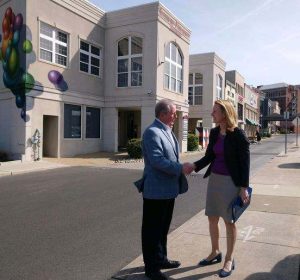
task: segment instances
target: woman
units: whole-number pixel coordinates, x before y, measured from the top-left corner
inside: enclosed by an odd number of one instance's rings
[[[237,232],[236,226],[232,219],[231,203],[239,194],[245,204],[249,202],[249,195],[246,189],[249,184],[249,171],[250,165],[249,142],[243,130],[237,127],[237,116],[234,108],[231,102],[227,100],[216,100],[212,112],[213,121],[218,125],[214,128],[210,130],[209,143],[204,157],[194,163],[196,173],[209,164],[210,164],[203,178],[209,176],[205,213],[208,217],[212,249],[211,253],[206,258],[199,262],[199,265],[203,266],[221,262],[222,260],[222,254],[219,248],[219,218],[222,217],[225,223],[227,239],[227,251],[223,268],[219,273],[219,277],[226,277],[230,275],[235,266],[234,262],[233,253],[236,240]]]

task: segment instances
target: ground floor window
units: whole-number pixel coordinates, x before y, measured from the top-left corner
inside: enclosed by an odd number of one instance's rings
[[[81,138],[81,106],[68,104],[64,104],[64,138]]]
[[[100,122],[101,112],[99,108],[86,107],[86,138],[100,138]]]

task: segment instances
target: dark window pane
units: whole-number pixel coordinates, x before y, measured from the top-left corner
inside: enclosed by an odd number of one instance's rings
[[[91,74],[98,76],[99,76],[99,68],[97,67],[91,66]]]
[[[128,74],[126,73],[124,74],[118,74],[118,87],[127,87],[128,85]]]
[[[136,37],[132,37],[131,40],[131,54],[142,54],[142,42],[143,42],[142,38]]]
[[[64,104],[64,138],[80,138],[81,136],[81,107],[76,105]]]
[[[65,65],[67,65],[67,61],[66,57],[59,55],[56,54],[55,57],[55,62],[61,65],[67,66]]]
[[[87,107],[86,110],[86,138],[100,138],[100,109],[98,108],[93,108]]]
[[[189,75],[189,85],[192,85],[193,83],[193,75],[191,72]]]
[[[82,41],[80,41],[80,49],[85,51],[89,52],[89,44],[86,43]]]
[[[84,72],[88,73],[88,64],[80,62],[80,70]]]
[[[119,59],[118,62],[118,73],[124,72],[128,72],[128,59]]]
[[[100,56],[100,49],[96,47],[92,46],[91,47],[91,53],[95,55]]]
[[[57,33],[57,40],[62,42],[67,43],[67,34],[63,33],[59,31]]]
[[[195,73],[195,84],[202,84],[203,82],[203,77],[201,73]]]
[[[133,71],[142,71],[142,58],[140,57],[138,58],[132,58],[131,61],[131,66],[132,64],[131,69]]]
[[[100,60],[98,58],[92,57],[91,58],[91,63],[94,67],[95,66],[99,67],[100,65]]]
[[[128,55],[128,38],[126,38],[122,39],[120,42],[119,40],[118,47],[118,56],[123,56]]]
[[[141,86],[142,84],[142,72],[134,72],[136,73],[132,73],[131,78],[131,86]]]
[[[82,62],[89,63],[89,56],[83,53],[80,53],[80,61]]]
[[[67,47],[57,44],[55,45],[56,53],[60,53],[59,54],[67,56]]]

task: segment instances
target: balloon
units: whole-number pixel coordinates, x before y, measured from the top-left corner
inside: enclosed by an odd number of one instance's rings
[[[27,72],[22,75],[22,81],[21,81],[25,88],[25,91],[26,93],[32,90],[33,86],[34,88],[35,81],[33,77],[30,73]]]
[[[31,41],[27,40],[26,39],[23,43],[23,50],[25,53],[29,53],[32,52],[32,45]]]
[[[15,46],[17,46],[19,42],[20,38],[20,32],[17,30],[16,30],[13,35],[12,45],[13,44]]]
[[[2,22],[2,30],[3,32],[8,31],[9,32],[10,23],[9,19],[5,17]]]
[[[26,98],[25,95],[16,95],[16,105],[18,108],[22,108],[24,107]]]
[[[20,30],[23,24],[23,18],[22,14],[18,14],[15,18],[14,25],[14,29],[16,30]]]
[[[15,47],[12,47],[11,49],[11,53],[9,57],[8,64],[8,71],[10,75],[15,76],[16,73],[19,69],[19,56],[17,51]]]
[[[5,17],[8,17],[6,18],[11,19],[12,14],[12,10],[11,7],[8,7],[5,13]]]
[[[50,81],[51,82],[54,84],[59,84],[63,79],[63,78],[62,74],[55,70],[51,70],[48,74],[48,78]]]

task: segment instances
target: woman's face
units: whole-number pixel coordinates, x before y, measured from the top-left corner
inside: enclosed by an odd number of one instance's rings
[[[223,113],[220,105],[219,104],[215,104],[213,107],[213,109],[211,115],[213,118],[213,122],[218,123],[216,124],[224,123],[226,122],[226,118],[224,113]]]

